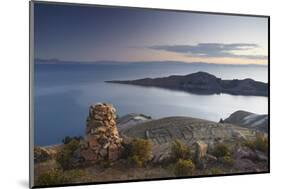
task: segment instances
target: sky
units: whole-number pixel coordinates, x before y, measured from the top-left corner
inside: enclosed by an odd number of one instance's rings
[[[217,63],[230,64],[267,64],[268,38],[268,20],[264,17],[253,17],[226,15],[220,15],[184,12],[163,11],[158,10],[84,6],[59,5],[39,3],[35,3],[34,12],[34,50],[35,58],[46,59],[57,59],[67,61],[122,61],[126,62],[147,61],[172,61],[195,62]]]

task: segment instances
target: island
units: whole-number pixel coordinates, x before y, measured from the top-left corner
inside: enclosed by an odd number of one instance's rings
[[[146,78],[134,80],[120,80],[106,81],[104,82],[111,83],[126,84],[142,86],[149,87],[156,87],[174,90],[184,91],[197,94],[216,94],[225,93],[235,95],[263,96],[268,96],[268,84],[266,83],[247,78],[242,80],[235,79],[231,80],[224,80],[213,75],[205,72],[197,72],[192,74],[184,75],[172,75],[167,77],[155,78]]]

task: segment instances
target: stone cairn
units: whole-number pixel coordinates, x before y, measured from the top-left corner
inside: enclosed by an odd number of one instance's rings
[[[119,135],[116,125],[115,118],[116,120],[115,108],[110,104],[103,103],[99,103],[94,106],[90,106],[89,115],[87,119],[86,134],[85,139],[82,144],[80,154],[84,159],[85,161],[96,162],[100,160],[105,160],[114,161],[118,159],[120,155],[122,148],[122,139]]]

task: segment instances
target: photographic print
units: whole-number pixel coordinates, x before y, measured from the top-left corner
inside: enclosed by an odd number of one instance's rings
[[[30,187],[44,187],[121,182],[231,175],[262,173],[269,173],[269,16],[228,14],[142,8],[43,2],[30,1],[30,8],[30,178]]]

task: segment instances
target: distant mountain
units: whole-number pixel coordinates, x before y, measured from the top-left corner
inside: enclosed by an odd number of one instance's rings
[[[183,75],[173,75],[168,77],[156,78],[147,78],[135,80],[131,80],[117,81],[119,80],[111,81],[107,81],[105,82],[112,83],[127,84],[143,86],[152,87],[156,87],[168,89],[184,91],[199,94],[213,94],[226,93],[236,95],[240,95],[263,96],[268,96],[268,84],[266,83],[255,81],[251,79],[246,79],[240,80],[236,79],[230,80],[224,80],[208,73],[204,72],[198,72],[192,74],[181,76]]]
[[[238,125],[249,129],[253,129],[265,132],[268,132],[268,115],[264,114],[264,115],[255,114],[250,112],[242,111],[241,110],[233,113],[226,119],[222,122],[227,123]]]
[[[154,66],[158,65],[160,66],[164,64],[167,65],[175,66],[175,65],[179,66],[194,65],[202,66],[206,65],[213,66],[220,66],[224,67],[225,66],[244,67],[253,67],[251,66],[258,67],[267,67],[267,65],[255,64],[219,64],[215,63],[199,62],[193,62],[173,61],[125,61],[115,61],[111,60],[91,61],[74,61],[55,59],[44,59],[36,58],[34,63],[41,64],[87,64],[116,65],[120,65],[143,66]]]

